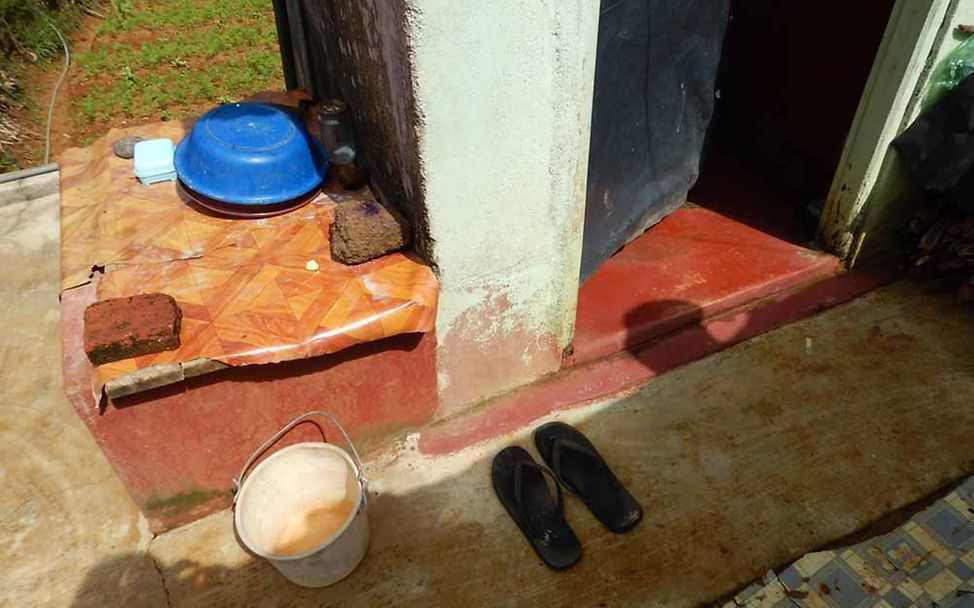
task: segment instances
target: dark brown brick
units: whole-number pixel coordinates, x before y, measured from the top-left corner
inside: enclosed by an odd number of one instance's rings
[[[411,229],[407,221],[397,212],[373,200],[358,199],[339,203],[336,212],[336,218],[331,230],[331,252],[334,259],[346,264],[358,264],[402,248],[409,243],[411,236]]]
[[[85,311],[84,345],[86,353],[93,364],[98,365],[142,355],[177,349],[180,345],[180,329],[182,312],[172,297],[161,292],[107,300],[92,304]]]

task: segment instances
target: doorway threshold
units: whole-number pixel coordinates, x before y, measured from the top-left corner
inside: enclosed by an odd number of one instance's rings
[[[575,409],[602,399],[623,397],[661,375],[752,338],[848,302],[896,279],[895,271],[883,269],[847,271],[837,257],[794,244],[707,209],[689,205],[679,209],[626,246],[599,269],[580,290],[574,352],[567,354],[561,370],[532,384],[499,396],[468,413],[444,422],[421,437],[420,450],[427,454],[447,454],[514,430],[553,413]],[[818,350],[817,335],[808,335],[794,347],[805,354]]]
[[[687,204],[632,241],[605,263],[580,289],[573,351],[566,356],[565,365],[572,366],[597,360],[652,341],[683,328],[702,325],[709,320],[766,298],[839,275],[844,269],[838,258],[782,239],[710,210]]]

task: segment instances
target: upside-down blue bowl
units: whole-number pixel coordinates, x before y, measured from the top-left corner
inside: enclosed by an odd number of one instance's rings
[[[176,148],[174,162],[177,175],[183,184],[192,191],[220,202],[243,205],[272,205],[302,197],[318,187],[327,173],[328,157],[324,147],[307,132],[298,116],[282,108],[261,103],[237,103],[218,107],[204,114]]]

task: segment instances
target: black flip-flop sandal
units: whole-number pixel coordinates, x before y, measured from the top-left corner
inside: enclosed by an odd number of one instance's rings
[[[534,440],[539,453],[564,486],[580,497],[597,519],[612,532],[621,533],[630,530],[641,521],[643,514],[641,506],[618,479],[590,441],[579,430],[560,422],[553,422],[541,426],[534,432]]]
[[[553,473],[535,462],[527,451],[517,446],[512,446],[504,449],[494,457],[492,467],[493,487],[499,499],[543,561],[550,567],[557,570],[567,569],[581,558],[581,545],[564,517],[562,489]],[[557,497],[553,499],[544,476],[550,476],[555,485]]]

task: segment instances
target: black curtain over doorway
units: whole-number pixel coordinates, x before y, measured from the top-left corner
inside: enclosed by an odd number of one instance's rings
[[[599,27],[581,274],[582,282],[619,248],[684,203],[697,178],[705,136],[714,111],[716,77],[729,16],[730,0],[602,0]]]

